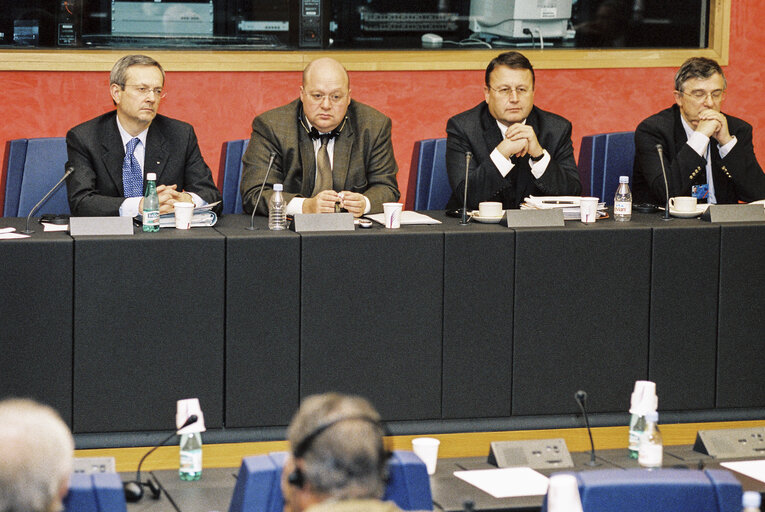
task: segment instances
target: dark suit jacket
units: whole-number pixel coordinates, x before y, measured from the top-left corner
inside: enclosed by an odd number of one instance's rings
[[[663,205],[666,200],[664,181],[656,145],[662,145],[670,197],[679,196],[690,196],[692,185],[706,183],[706,161],[687,144],[688,139],[681,121],[679,106],[674,105],[642,121],[635,131],[636,152],[634,165],[633,190],[634,200],[639,203],[645,202]],[[712,176],[717,203],[735,203],[740,200],[748,202],[765,198],[765,175],[757,161],[753,150],[751,125],[740,119],[726,115],[730,133],[737,138],[736,144],[723,160],[720,156],[716,141],[711,139]]]
[[[259,213],[268,214],[267,204],[274,183],[283,183],[287,204],[294,196],[311,197],[315,181],[316,164],[313,143],[304,126],[300,122],[301,104],[299,99],[286,105],[263,113],[253,120],[251,138],[243,158],[243,172],[240,187],[245,211],[251,213],[267,169],[270,155],[273,151],[276,156],[258,208]],[[345,190],[364,194],[369,199],[372,213],[382,211],[382,202],[394,202],[400,197],[396,177],[398,169],[394,156],[391,139],[391,120],[377,110],[352,100],[347,110],[347,122],[335,140],[333,156],[333,189],[337,191]]]
[[[534,130],[540,144],[551,156],[550,163],[541,178],[537,180],[531,172],[528,155],[517,160],[516,164],[506,177],[502,177],[489,155],[502,140],[503,135],[489,111],[486,102],[449,119],[447,125],[446,167],[453,194],[447,206],[448,209],[461,207],[464,199],[465,164],[465,152],[473,152],[468,173],[468,208],[475,209],[482,201],[501,201],[506,208],[518,208],[524,197],[531,195],[581,195],[581,185],[574,157],[571,135],[572,129],[571,123],[562,117],[542,110],[534,106],[526,121]]]
[[[119,207],[124,200],[123,193],[122,168],[125,152],[116,121],[116,110],[72,128],[66,135],[68,158],[75,170],[67,181],[68,198],[72,215],[81,216],[106,216],[119,215]],[[157,175],[157,185],[177,185],[177,189],[193,192],[209,203],[221,200],[221,195],[214,182],[210,169],[203,160],[193,128],[189,124],[162,116],[158,114],[150,125],[146,139],[144,175],[154,171]],[[219,214],[222,208],[219,204],[216,210]]]

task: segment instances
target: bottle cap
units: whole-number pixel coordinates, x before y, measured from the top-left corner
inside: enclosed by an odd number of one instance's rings
[[[622,183],[629,183],[629,177],[627,176],[620,176],[619,181],[620,185]]]
[[[657,411],[650,411],[645,414],[645,417],[647,422],[651,422],[658,423],[658,421],[659,415]]]
[[[156,181],[156,173],[147,173],[146,177],[147,181]]]
[[[636,414],[640,416],[645,416],[647,412],[656,411],[658,407],[658,399],[656,395],[656,384],[651,381],[639,380],[635,382],[633,394],[631,396],[630,414]]]
[[[176,427],[180,428],[191,415],[197,415],[197,421],[176,432],[180,435],[207,431],[204,422],[204,418],[198,398],[192,398],[190,399],[177,400]]]
[[[273,190],[276,191],[282,191],[283,189],[283,184],[282,184],[277,183],[273,185]]]
[[[761,496],[759,492],[753,491],[747,491],[743,493],[742,502],[743,508],[760,508],[761,502]]]

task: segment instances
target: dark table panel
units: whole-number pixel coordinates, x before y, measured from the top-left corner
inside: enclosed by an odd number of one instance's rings
[[[199,397],[207,428],[223,427],[224,298],[225,278],[224,237],[211,228],[195,228],[186,232],[165,228],[156,233],[138,233],[133,236],[79,237],[75,239],[74,323],[74,432],[98,432],[164,430],[173,425],[177,399]]]
[[[72,285],[73,249],[72,240],[65,232],[44,233],[42,225],[33,221],[30,227],[36,231],[30,238],[0,241],[0,293],[3,297],[0,315],[0,332],[2,336],[2,350],[0,354],[0,396],[18,396],[34,398],[55,408],[70,426],[72,422],[72,305]],[[15,227],[18,233],[25,228],[25,219],[4,218],[0,220],[0,227]]]
[[[462,227],[456,219],[444,218],[444,320],[443,343],[443,418],[499,417],[510,416],[512,361],[515,249],[515,232],[504,226],[474,223]]]
[[[651,229],[636,222],[617,223],[607,219],[591,225],[569,220],[564,228],[528,228],[516,230],[515,306],[513,344],[512,410],[514,415],[560,414],[578,411],[574,396],[578,388],[589,392],[589,410],[595,412],[626,411],[634,380],[647,378]]]
[[[720,282],[717,381],[717,407],[765,407],[765,389],[762,370],[765,365],[765,352],[762,347],[765,336],[765,257],[765,223],[722,225],[721,230],[720,255]]]
[[[163,494],[160,500],[154,502],[156,507],[134,510],[150,510],[165,511],[174,510],[169,502],[167,493],[182,512],[223,512],[228,510],[236,481],[239,468],[207,468],[203,470],[201,479],[197,481],[181,481],[176,470],[166,470],[152,471],[166,494]],[[152,501],[151,498],[144,497],[144,502]],[[128,510],[133,512],[133,508],[129,505]]]
[[[368,397],[386,420],[439,418],[441,413],[441,359],[443,272],[443,235],[441,230],[419,226],[406,226],[396,230],[389,230],[377,225],[371,229],[352,232],[301,234],[302,249],[301,335],[300,374],[301,396],[328,391],[352,392]]]
[[[225,390],[226,402],[225,419],[227,427],[246,427],[288,424],[299,404],[300,298],[300,236],[290,231],[268,231],[266,217],[256,217],[257,232],[244,229],[250,225],[250,215],[227,215],[216,224],[216,230],[226,236],[226,377]]]

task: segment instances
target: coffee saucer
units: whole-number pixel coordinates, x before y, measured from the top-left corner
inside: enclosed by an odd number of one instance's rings
[[[696,211],[679,211],[675,209],[670,208],[670,214],[675,217],[684,218],[691,218],[696,217],[700,215],[705,212],[709,205],[707,204],[696,204]]]
[[[479,210],[474,210],[471,214],[472,219],[478,222],[483,223],[499,223],[504,217],[504,212],[501,216],[484,217],[480,216]]]

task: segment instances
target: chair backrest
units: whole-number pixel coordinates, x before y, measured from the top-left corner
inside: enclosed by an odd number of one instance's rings
[[[64,511],[69,512],[126,512],[127,508],[122,482],[116,473],[95,473],[93,474],[73,474],[70,479],[69,493],[64,500]]]
[[[633,167],[635,151],[634,140],[634,132],[613,132],[586,136],[582,138],[578,162],[578,168],[583,190],[583,195],[598,197],[608,205],[612,205],[615,193],[619,183],[619,176],[625,175],[629,177],[632,184]]]
[[[276,452],[268,455],[254,456],[243,458],[230,504],[229,512],[243,512],[253,510],[264,512],[281,512],[284,506],[284,502],[280,486],[280,476],[287,457],[287,452]],[[394,501],[401,510],[431,510],[433,506],[430,482],[425,465],[413,452],[403,451],[394,451],[389,462],[389,480],[383,500]]]
[[[658,469],[649,471],[642,469],[608,469],[575,473],[578,482],[583,512],[611,512],[615,510],[622,512],[683,512],[687,511],[702,512],[736,512],[741,509],[742,487],[736,478],[727,470],[712,470]],[[547,512],[546,498],[541,511]]]
[[[223,168],[223,189],[222,193],[223,201],[223,214],[238,214],[243,212],[240,190],[240,184],[242,172],[242,157],[249,143],[249,139],[242,139],[229,141],[223,143],[221,163]]]
[[[413,160],[412,168],[416,168],[416,182],[414,210],[440,210],[445,208],[448,201],[452,194],[451,188],[446,171],[446,138],[418,140],[415,144],[416,161]]]
[[[64,174],[67,158],[66,143],[63,137],[49,138],[19,139],[10,141],[8,145],[9,156],[6,170],[6,184],[4,208],[4,217],[26,217],[36,203],[53,187]],[[36,213],[70,214],[65,185],[62,185]]]

